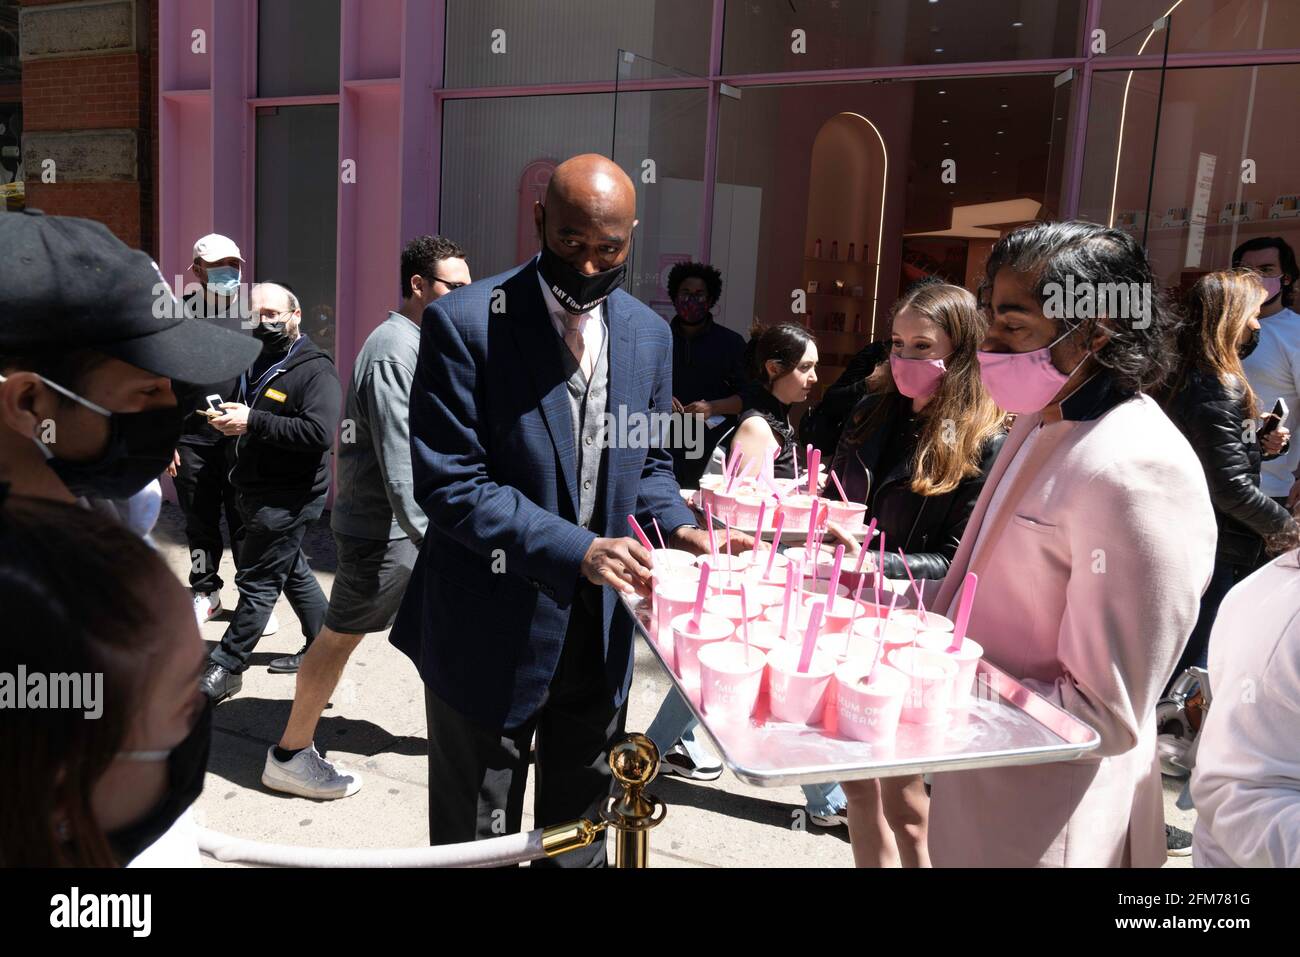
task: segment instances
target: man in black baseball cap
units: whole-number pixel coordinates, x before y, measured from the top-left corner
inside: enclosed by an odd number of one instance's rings
[[[240,375],[260,353],[260,344],[249,336],[187,319],[156,265],[146,253],[131,250],[101,224],[84,219],[49,216],[30,210],[0,217],[0,482],[8,483],[14,493],[66,501],[82,498],[128,499],[158,477],[171,464],[185,409],[179,408],[172,383],[201,383]]]

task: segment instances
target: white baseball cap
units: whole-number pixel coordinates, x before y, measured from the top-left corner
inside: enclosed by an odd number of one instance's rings
[[[244,261],[238,246],[228,237],[213,233],[200,238],[194,245],[194,259],[199,260],[209,265],[231,258],[238,259],[241,263]]]

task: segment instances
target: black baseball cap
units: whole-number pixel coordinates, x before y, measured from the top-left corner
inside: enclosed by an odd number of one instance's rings
[[[145,253],[128,247],[99,222],[78,218],[46,215],[35,209],[0,216],[0,355],[77,348],[92,349],[173,381],[196,384],[225,381],[245,372],[262,351],[260,341],[201,319],[187,319],[155,262]]]

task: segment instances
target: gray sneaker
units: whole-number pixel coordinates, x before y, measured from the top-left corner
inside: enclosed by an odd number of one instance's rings
[[[360,776],[354,772],[344,773],[322,757],[313,745],[299,752],[289,762],[282,762],[276,759],[273,747],[269,749],[261,780],[264,786],[273,790],[313,799],[328,800],[350,796],[360,790],[362,783]]]

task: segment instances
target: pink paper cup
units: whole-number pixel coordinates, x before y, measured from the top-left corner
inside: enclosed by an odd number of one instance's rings
[[[808,594],[826,596],[829,591],[829,577],[831,565],[826,565],[826,574],[818,580],[804,580],[804,591]],[[844,581],[845,575],[842,571],[841,582],[837,587],[836,592],[838,597],[847,598],[852,594],[851,588]]]
[[[949,720],[947,713],[958,671],[957,663],[944,653],[908,646],[892,651],[887,660],[889,664],[909,679],[909,688],[905,696],[901,717],[904,722],[928,726],[943,725]]]
[[[789,638],[801,641],[807,629],[811,613],[811,607],[806,604],[801,607],[794,607],[794,599],[792,595],[792,605],[789,617]],[[783,611],[782,605],[774,605],[763,610],[763,619],[773,623],[779,628],[781,623]]]
[[[835,660],[838,665],[850,661],[864,660],[869,663],[876,655],[878,641],[859,634],[855,631],[824,634],[818,639],[817,650]]]
[[[736,495],[733,508],[732,526],[746,530],[755,529],[757,525],[759,511],[767,497],[751,491],[746,491]],[[767,524],[766,514],[764,523]]]
[[[827,655],[814,652],[807,672],[801,673],[797,670],[802,650],[789,642],[784,647],[778,648],[768,654],[768,682],[770,711],[775,720],[808,725],[823,722],[828,692],[837,665],[834,659]]]
[[[712,509],[713,515],[717,520],[729,523],[734,527],[736,523],[734,519],[736,507],[736,503],[739,483],[737,482],[732,488],[731,492],[724,491],[724,486],[717,488],[712,494]]]
[[[670,625],[673,638],[675,670],[685,686],[694,688],[700,685],[699,651],[706,645],[727,640],[734,632],[734,625],[730,620],[707,614],[701,614],[698,633],[691,629],[689,613],[673,618]]]
[[[838,735],[851,739],[876,744],[892,743],[895,738],[905,696],[910,686],[908,678],[882,663],[871,672],[871,662],[851,661],[837,668],[835,679],[835,698]],[[869,683],[863,684],[869,673],[871,677]]]
[[[762,618],[749,621],[747,626],[749,643],[753,646],[767,652],[787,644],[780,636],[779,625]],[[743,643],[745,636],[741,630],[737,628],[732,640]]]
[[[674,646],[670,625],[671,621],[678,616],[692,612],[698,589],[698,583],[685,579],[668,578],[655,585],[652,594],[652,620],[655,624],[653,634],[662,654],[667,658],[670,666],[673,662],[673,650]]]
[[[683,550],[667,548],[656,548],[651,551],[652,570],[657,570],[661,568],[672,568],[696,565],[697,556],[693,553]]]
[[[770,550],[766,545],[761,551],[746,550],[737,554],[750,562],[748,570],[751,574],[762,573],[766,568]],[[772,562],[772,576],[784,582],[786,569],[791,560],[783,554],[777,553]]]
[[[924,631],[917,634],[917,647],[946,654],[958,664],[958,673],[956,677],[950,707],[956,710],[969,709],[974,703],[974,688],[978,671],[978,665],[983,656],[984,650],[980,644],[969,638],[964,638],[959,648],[951,651],[952,633],[940,631]]]
[[[822,621],[821,632],[828,634],[848,631],[854,616],[855,602],[844,594],[840,594],[829,604],[823,595],[814,594],[806,596],[805,601],[809,606],[822,605],[826,606]],[[865,610],[860,600],[857,604],[857,617],[861,618]]]
[[[728,556],[724,550],[724,537],[722,533],[718,533],[719,552],[717,555],[703,554],[695,557],[696,564],[700,566],[706,564],[710,565],[712,575],[720,574],[725,577],[727,571],[729,570],[737,574],[743,573],[750,565],[749,559],[736,554]]]
[[[942,615],[937,614],[927,609],[923,619],[918,608],[909,608],[903,612],[895,611],[894,618],[912,623],[918,631],[941,631],[952,633],[955,627],[952,620]],[[910,597],[915,598],[914,594]]]
[[[829,521],[839,525],[847,530],[855,529],[863,524],[867,508],[865,504],[832,500],[827,500],[825,504],[829,506]]]
[[[804,494],[788,495],[784,498],[780,507],[785,517],[785,529],[793,531],[798,530],[807,531],[813,506],[814,499]]]
[[[782,604],[784,599],[784,586],[780,586],[758,583],[751,579],[747,581],[748,587],[746,593],[750,602],[756,601],[764,608]]]
[[[751,600],[751,596],[747,595],[745,605],[742,606],[740,594],[722,594],[706,598],[704,608],[706,613],[727,619],[732,622],[734,628],[738,630],[743,619],[742,610],[748,610],[748,619],[752,621],[761,617],[763,613],[763,606],[756,600]]]
[[[700,674],[701,703],[705,712],[724,721],[746,721],[752,716],[759,696],[767,655],[756,648],[747,649],[736,641],[721,641],[707,644],[698,650],[698,666]]]

